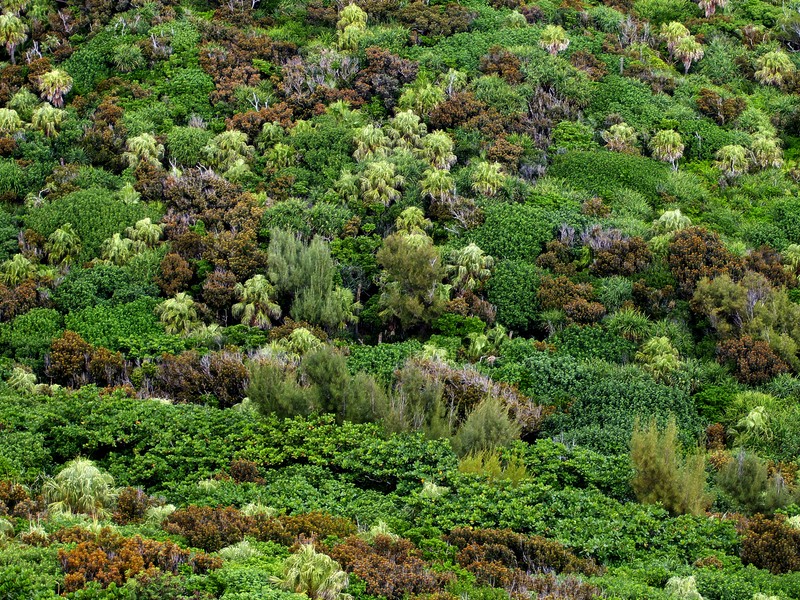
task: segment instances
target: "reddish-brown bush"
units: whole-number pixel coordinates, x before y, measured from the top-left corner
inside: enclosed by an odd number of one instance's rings
[[[739,381],[751,385],[757,385],[765,383],[781,373],[789,372],[789,367],[772,349],[766,341],[756,340],[749,336],[721,341],[717,348],[717,361],[723,364],[728,364],[732,367],[734,375]]]
[[[164,529],[169,533],[183,536],[191,546],[212,552],[222,548],[242,541],[246,535],[252,534],[254,529],[254,519],[243,515],[240,511],[232,507],[220,508],[192,506],[178,510],[168,516],[163,525]]]
[[[797,287],[798,281],[792,272],[784,268],[781,255],[773,249],[768,246],[763,246],[758,249],[754,250],[745,257],[744,262],[745,268],[763,275],[775,286]]]
[[[421,552],[407,539],[395,539],[389,536],[377,535],[372,545],[357,536],[349,537],[345,542],[334,547],[330,554],[345,570],[356,575],[366,583],[366,592],[372,595],[385,597],[389,600],[400,600],[410,595],[433,593],[453,578],[452,574],[437,573],[430,570],[429,566],[421,557]]]
[[[668,249],[668,262],[672,273],[678,283],[680,293],[685,297],[690,298],[693,294],[697,283],[704,277],[711,279],[726,272],[735,280],[741,275],[741,262],[725,248],[717,234],[700,227],[689,227],[675,233]]]
[[[318,539],[323,540],[328,537],[333,537],[344,539],[356,532],[356,527],[350,520],[320,512],[312,512],[298,515],[264,519],[259,519],[256,526],[257,530],[256,536],[263,541],[271,541],[285,545],[291,545],[302,539]]]
[[[367,67],[362,69],[354,81],[353,88],[366,102],[377,96],[389,110],[393,107],[403,85],[410,83],[415,80],[418,70],[418,66],[415,62],[401,58],[392,54],[387,50],[375,47],[366,48]]]
[[[236,483],[253,482],[263,482],[257,464],[252,461],[241,459],[233,460],[230,465],[230,476]]]
[[[488,54],[481,58],[479,70],[488,75],[498,75],[503,78],[509,83],[514,84],[518,84],[522,82],[524,77],[520,70],[521,66],[521,61],[517,56],[505,49],[499,46],[494,46],[489,49]]]
[[[727,98],[723,98],[720,94],[707,88],[701,88],[697,100],[697,105],[700,112],[716,120],[718,124],[723,125],[734,120],[743,112],[746,107],[746,103],[743,98],[735,96]]]
[[[593,299],[594,294],[594,290],[591,284],[585,283],[576,284],[563,275],[556,278],[546,276],[541,279],[539,290],[537,292],[537,297],[543,309],[554,309],[563,308],[568,304],[580,300],[587,302]]]
[[[800,531],[785,524],[785,517],[779,515],[772,519],[760,515],[756,515],[746,522],[744,530],[744,538],[741,549],[741,559],[745,565],[750,564],[777,574],[800,570]]]
[[[171,297],[186,289],[193,276],[193,272],[188,262],[181,256],[173,251],[164,256],[161,262],[159,273],[155,279],[157,283],[166,296]]]
[[[53,340],[49,357],[48,374],[57,380],[70,385],[80,381],[85,377],[88,362],[93,350],[92,346],[81,337],[78,333],[67,330],[60,337]]]
[[[602,571],[593,560],[579,558],[559,542],[536,536],[529,536],[509,530],[457,528],[444,536],[444,540],[462,550],[459,554],[466,562],[464,566],[474,559],[479,558],[502,564],[509,568],[520,568],[529,572],[538,572],[550,570],[560,573],[579,573],[587,575],[597,575]]]
[[[65,573],[64,588],[66,592],[72,592],[82,588],[89,582],[96,582],[105,587],[112,583],[119,585],[141,573],[158,571],[176,574],[179,569],[188,569],[192,572],[201,573],[221,567],[221,559],[183,549],[171,541],[161,542],[140,537],[125,538],[106,529],[99,536],[89,533],[90,539],[80,542],[71,550],[60,549],[58,555],[62,568]]]
[[[594,259],[591,265],[590,269],[593,274],[602,277],[616,275],[629,276],[646,268],[650,263],[652,256],[646,242],[640,237],[635,237],[612,241],[608,248],[599,249],[594,252]]]
[[[124,525],[125,524],[141,522],[144,518],[147,509],[155,504],[153,500],[140,488],[127,487],[121,490],[117,498],[116,509],[112,516],[112,520],[116,523]]]

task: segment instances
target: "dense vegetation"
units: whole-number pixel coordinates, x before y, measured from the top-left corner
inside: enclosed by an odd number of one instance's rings
[[[0,600],[179,600],[406,599],[633,599],[780,600],[800,597],[800,57],[800,2],[793,0],[358,0],[3,0],[0,15],[0,341]]]

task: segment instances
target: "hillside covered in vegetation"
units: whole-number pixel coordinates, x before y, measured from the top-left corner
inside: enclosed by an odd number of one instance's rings
[[[412,600],[626,599],[800,600],[800,1],[781,0],[1,0],[0,36],[0,600]]]

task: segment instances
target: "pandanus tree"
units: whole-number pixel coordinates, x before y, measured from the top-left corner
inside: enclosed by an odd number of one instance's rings
[[[71,223],[66,223],[57,229],[49,236],[45,249],[48,254],[48,262],[55,265],[72,263],[79,255],[82,247],[81,240]]]
[[[73,79],[67,72],[59,69],[55,69],[45,73],[39,77],[38,83],[43,98],[47,99],[52,105],[58,108],[62,108],[64,104],[64,97],[71,91],[73,84]]]
[[[420,115],[429,115],[432,110],[439,104],[445,100],[445,91],[440,87],[430,82],[424,82],[408,88],[404,91],[397,105],[403,109],[409,109]]]
[[[704,52],[702,45],[691,36],[687,36],[679,41],[674,51],[675,56],[683,63],[685,72],[687,74],[692,64],[703,58]]]
[[[281,577],[272,577],[272,582],[277,584],[284,590],[300,594],[304,594],[313,600],[349,600],[350,596],[342,592],[349,584],[349,577],[340,567],[338,563],[325,554],[316,551],[313,544],[309,543],[301,545],[299,550],[287,558],[283,564]]]
[[[497,162],[490,163],[486,161],[480,161],[475,166],[472,172],[472,188],[474,192],[488,196],[494,196],[502,186],[506,178],[502,172],[501,165]]]
[[[366,25],[368,16],[366,12],[353,2],[342,10],[337,25],[338,41],[339,49],[352,52],[357,51],[362,32],[366,29]]]
[[[8,12],[0,14],[0,41],[5,47],[10,57],[11,65],[16,64],[16,49],[27,40],[27,33],[28,29],[24,22],[16,15]]]
[[[674,56],[676,47],[677,47],[680,41],[690,36],[690,32],[682,23],[675,21],[668,23],[661,24],[660,36],[666,45],[671,60]]]
[[[148,133],[143,133],[139,135],[129,138],[126,143],[127,150],[123,155],[123,159],[130,167],[134,168],[138,166],[140,162],[145,162],[155,166],[161,166],[160,160],[163,156],[164,148],[152,134]]]
[[[655,158],[664,162],[669,162],[672,166],[673,170],[677,170],[677,163],[683,155],[684,145],[681,137],[679,133],[670,129],[658,131],[651,139],[649,144],[653,155]]]
[[[78,458],[71,461],[53,478],[46,481],[42,489],[45,500],[49,503],[49,508],[52,512],[75,513],[85,514],[94,517],[105,517],[113,506],[118,491],[114,488],[113,477],[97,468],[92,461],[84,458]]]
[[[190,295],[182,292],[172,298],[165,300],[156,307],[156,312],[167,333],[175,335],[188,335],[200,325],[200,321],[197,310],[196,304]]]
[[[734,179],[746,171],[749,163],[746,149],[740,145],[726,145],[719,149],[715,156],[715,165],[722,173],[726,179]]]
[[[636,130],[631,126],[625,123],[617,123],[601,133],[601,136],[605,142],[608,149],[617,152],[632,154],[637,152],[636,146],[637,138]]]
[[[388,207],[391,203],[400,199],[401,195],[400,189],[406,181],[402,175],[396,174],[394,165],[386,160],[371,162],[361,175],[360,184],[363,200],[370,205],[381,205]]]
[[[65,117],[66,112],[53,106],[48,103],[45,103],[33,111],[31,118],[31,126],[45,134],[48,137],[55,137]]]
[[[135,245],[133,240],[127,238],[123,238],[119,233],[115,233],[112,237],[103,242],[101,248],[101,258],[115,265],[120,266],[125,265],[135,253]]]
[[[540,46],[549,52],[553,56],[566,49],[569,45],[570,41],[565,31],[562,27],[555,25],[548,25],[542,30],[539,42]]]
[[[428,196],[435,202],[446,203],[454,199],[456,195],[456,188],[454,180],[449,171],[432,168],[425,171],[420,182],[421,190],[424,196]]]
[[[36,265],[22,254],[15,254],[12,258],[5,261],[0,266],[0,282],[10,286],[16,286],[20,283],[35,276],[37,272]]]
[[[266,330],[272,326],[272,320],[281,317],[281,308],[274,300],[275,290],[264,275],[258,274],[243,283],[237,283],[234,289],[240,301],[232,306],[232,314],[244,324]]]
[[[653,224],[655,231],[662,233],[669,233],[683,229],[687,227],[691,226],[691,219],[682,213],[679,208],[677,209],[665,211]]]
[[[483,286],[490,276],[495,262],[493,257],[484,253],[482,249],[473,242],[463,248],[453,251],[450,255],[450,262],[447,267],[451,282],[455,289],[460,291],[471,292]]]
[[[254,147],[249,145],[247,136],[245,133],[235,130],[228,130],[214,137],[208,145],[203,148],[203,152],[206,156],[211,166],[219,171],[224,172],[242,163],[249,164],[253,157],[255,152]]]
[[[0,134],[8,135],[12,135],[22,128],[22,122],[16,110],[5,108],[0,108]]]
[[[125,234],[129,239],[133,241],[135,245],[141,248],[150,248],[155,247],[160,240],[163,234],[163,225],[155,223],[154,224],[149,217],[137,221],[133,227],[126,227]]]
[[[432,132],[424,137],[422,141],[422,146],[418,154],[433,167],[437,169],[448,170],[456,163],[457,158],[453,152],[454,148],[454,144],[452,138],[444,131],[437,130]]]
[[[780,168],[783,164],[783,153],[780,145],[780,141],[774,137],[763,134],[756,134],[753,138],[751,149],[754,164],[762,169],[771,168]]]
[[[420,117],[410,110],[398,112],[396,116],[389,121],[387,128],[388,137],[396,148],[411,150],[417,149],[421,147],[423,138],[427,131],[426,125],[420,121]]]
[[[755,73],[756,78],[762,85],[771,85],[779,87],[783,86],[787,78],[796,71],[796,67],[790,58],[785,52],[779,50],[767,53],[758,60],[757,64],[758,68]]]
[[[376,127],[372,124],[368,124],[355,132],[353,140],[356,146],[353,156],[358,162],[370,159],[384,157],[387,155],[391,141],[386,135],[380,127]]]

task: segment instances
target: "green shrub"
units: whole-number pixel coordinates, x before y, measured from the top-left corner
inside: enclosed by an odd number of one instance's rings
[[[31,211],[25,218],[26,225],[45,237],[49,236],[59,227],[68,222],[73,225],[82,243],[82,248],[79,261],[86,261],[98,257],[101,244],[115,233],[121,233],[126,227],[133,226],[137,220],[149,217],[157,221],[159,214],[154,214],[154,210],[144,204],[127,204],[117,199],[113,193],[98,187],[73,193],[45,204]]]
[[[597,151],[595,152],[571,152],[555,157],[549,172],[552,176],[562,178],[575,187],[610,200],[622,189],[627,188],[640,192],[652,203],[658,196],[659,188],[668,178],[668,167],[657,161],[640,156],[607,151]]]
[[[37,308],[17,317],[9,323],[0,324],[0,347],[5,355],[12,357],[19,362],[26,364],[36,369],[42,369],[44,354],[49,350],[51,343],[63,330],[63,317],[54,309]]]

